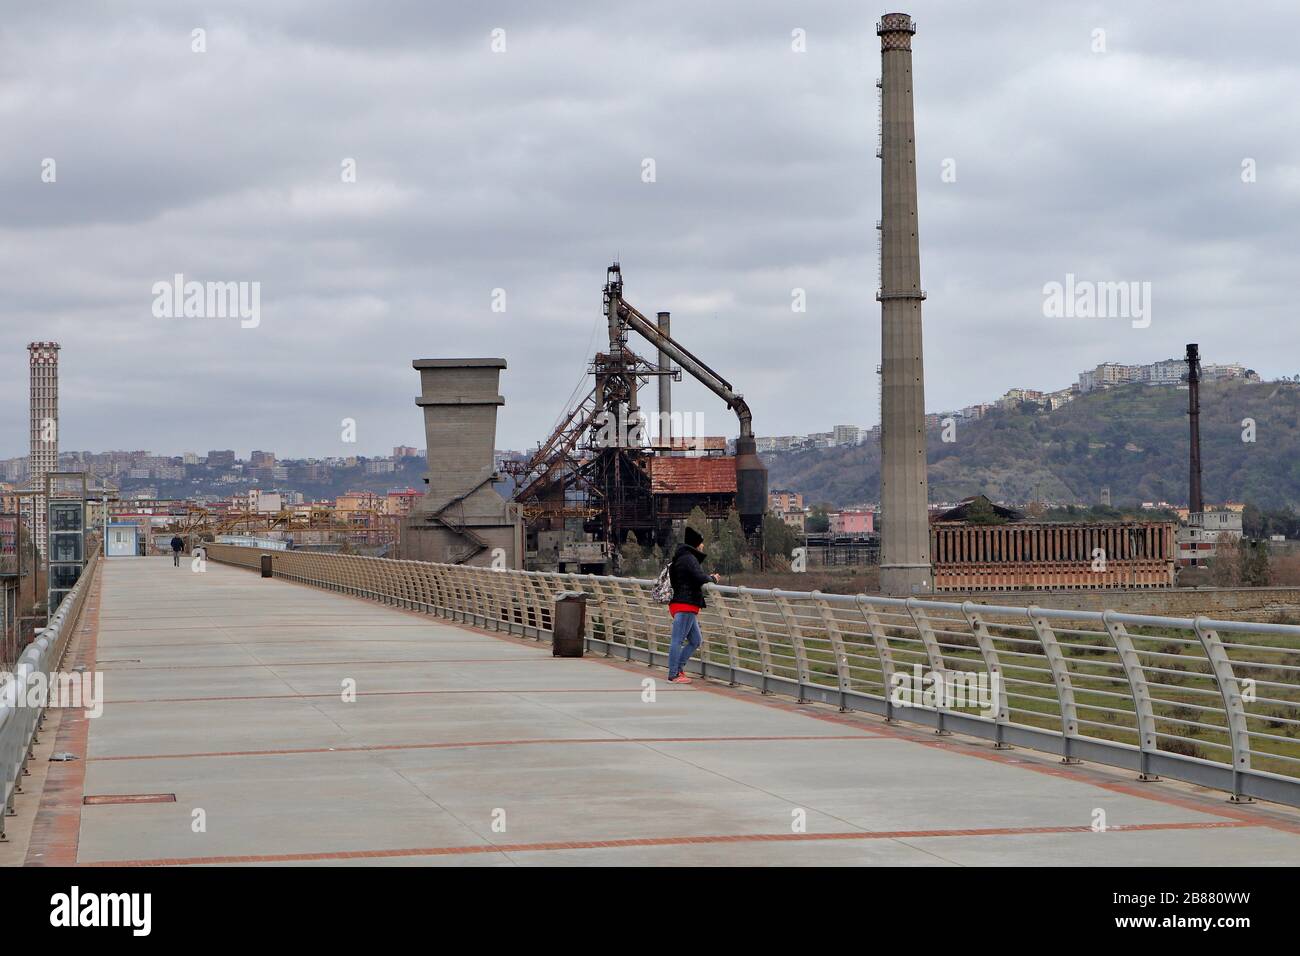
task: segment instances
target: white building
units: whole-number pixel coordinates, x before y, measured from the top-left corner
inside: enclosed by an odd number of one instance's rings
[[[1127,383],[1133,381],[1138,367],[1109,362],[1100,364],[1093,369],[1080,373],[1078,383],[1080,392],[1087,392],[1100,388],[1104,388]]]
[[[855,425],[834,425],[832,432],[832,440],[835,445],[858,445],[861,441],[861,430],[859,426]]]
[[[1178,566],[1195,566],[1204,565],[1208,559],[1213,557],[1221,540],[1239,540],[1243,536],[1241,511],[1221,509],[1206,511],[1200,514],[1189,514],[1187,524],[1176,529],[1175,537]]]

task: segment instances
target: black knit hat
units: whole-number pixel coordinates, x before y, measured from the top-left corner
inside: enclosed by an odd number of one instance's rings
[[[702,544],[704,539],[702,534],[698,531],[688,526],[685,530],[684,535],[684,541],[687,546],[695,548]]]

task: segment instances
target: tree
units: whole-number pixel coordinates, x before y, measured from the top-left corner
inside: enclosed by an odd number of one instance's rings
[[[1238,541],[1223,535],[1216,543],[1214,554],[1207,562],[1208,571],[1212,582],[1215,586],[1228,588],[1241,586],[1242,549]]]
[[[1243,586],[1252,587],[1264,587],[1269,585],[1271,577],[1269,562],[1269,547],[1266,541],[1243,542],[1241,579]]]
[[[687,527],[693,528],[703,536],[704,544],[706,548],[713,542],[714,538],[712,523],[700,507],[696,506],[689,514],[686,523]]]
[[[762,528],[764,551],[771,556],[781,556],[789,559],[796,547],[800,546],[800,539],[796,531],[777,515],[771,512],[764,513]]]
[[[1260,509],[1252,502],[1246,502],[1242,512],[1242,523],[1244,535],[1251,538],[1261,538],[1265,536],[1265,531],[1263,515]]]
[[[644,571],[643,565],[645,556],[643,550],[637,541],[633,532],[629,530],[620,549],[620,571],[622,575],[635,577],[641,575]]]
[[[714,569],[721,574],[734,574],[744,569],[746,556],[747,545],[740,517],[734,508],[729,511],[727,518],[722,524],[711,550]]]
[[[1007,523],[1007,518],[997,513],[988,499],[982,496],[977,496],[966,508],[966,519],[969,524],[976,525],[994,525]]]
[[[811,508],[805,522],[805,528],[810,533],[826,533],[829,529],[829,511],[825,505],[819,504]]]

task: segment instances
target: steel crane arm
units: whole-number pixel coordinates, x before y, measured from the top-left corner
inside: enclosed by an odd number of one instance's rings
[[[735,392],[729,383],[674,339],[660,332],[658,327],[625,300],[619,300],[619,314],[628,325],[658,350],[665,353],[702,384],[721,398],[738,416],[741,437],[752,437],[752,413],[741,395]]]

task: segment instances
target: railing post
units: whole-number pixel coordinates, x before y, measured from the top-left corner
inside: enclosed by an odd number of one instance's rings
[[[491,602],[490,606],[493,630],[501,631],[503,617],[502,608],[508,601],[510,586],[510,578],[515,572],[510,569],[502,568],[493,570]]]
[[[823,623],[826,628],[836,665],[837,683],[840,697],[839,708],[840,712],[848,711],[847,695],[851,687],[850,673],[843,636],[833,610],[821,592],[815,590],[812,594],[812,599],[819,608]]]
[[[641,628],[647,651],[649,656],[654,625],[652,620],[652,616],[658,607],[650,598],[649,588],[640,584],[630,584],[634,591],[634,598],[641,621]],[[632,646],[629,638],[626,660],[630,662],[632,658]]]
[[[1071,677],[1059,643],[1047,619],[1041,615],[1039,608],[1031,605],[1026,609],[1026,613],[1043,648],[1058,697],[1063,741],[1062,764],[1080,764],[1080,760],[1073,756],[1073,742],[1078,736],[1078,717]]]
[[[731,595],[717,594],[717,598],[720,618],[726,635],[728,650],[728,663],[730,672],[729,686],[737,686],[736,674],[739,666],[738,633],[733,615],[735,612],[731,602],[736,598]]]
[[[1210,620],[1202,615],[1194,620],[1194,629],[1210,664],[1216,684],[1224,703],[1225,715],[1228,727],[1233,763],[1233,792],[1229,801],[1236,803],[1251,803],[1254,799],[1241,793],[1241,774],[1250,770],[1250,742],[1245,709],[1238,681],[1233,670],[1231,662],[1216,631],[1210,627]]]
[[[605,590],[601,584],[601,579],[589,574],[590,586],[596,598],[596,602],[600,613],[606,657],[612,657],[613,637],[613,629],[609,604]]]
[[[1140,755],[1139,781],[1154,781],[1160,779],[1150,768],[1150,756],[1158,750],[1153,707],[1147,682],[1136,650],[1123,624],[1113,619],[1115,612],[1108,609],[1102,613],[1103,624],[1114,645],[1131,689],[1138,732]]]
[[[893,712],[893,676],[895,672],[895,666],[886,631],[874,607],[863,594],[856,598],[857,605],[867,625],[879,660],[882,677],[886,711],[885,721],[892,722],[896,719]]]
[[[1006,690],[997,650],[985,622],[977,613],[978,604],[967,600],[962,606],[963,613],[975,639],[986,668],[996,685],[995,748],[1000,750],[1011,749],[1004,739],[1005,727],[1009,719],[1009,711]]]
[[[447,618],[450,599],[450,591],[447,574],[447,569],[443,564],[434,565],[433,572],[434,599],[435,611],[438,617]]]
[[[773,590],[773,598],[782,616],[786,629],[790,636],[795,656],[798,679],[798,703],[807,703],[808,699],[805,694],[805,686],[812,681],[803,631],[797,620],[797,616],[786,598],[778,596]]]
[[[615,578],[609,578],[609,585],[612,592],[613,602],[622,613],[622,627],[625,650],[625,660],[631,660],[631,643],[632,611],[624,587],[625,579]],[[703,671],[703,663],[700,667]]]
[[[916,629],[936,680],[942,681],[945,691],[950,685],[942,653],[929,620],[919,600],[915,598],[908,598],[906,602],[907,609]],[[936,707],[937,720],[936,735],[949,737],[953,733],[945,728],[945,706]]]
[[[646,648],[647,656],[646,667],[654,667],[654,657],[656,653],[662,653],[666,658],[672,649],[672,615],[668,614],[668,650],[659,651],[659,633],[652,622],[646,632]],[[658,605],[663,611],[668,611],[668,605]]]
[[[760,689],[762,694],[769,696],[772,692],[768,686],[772,673],[771,651],[766,632],[757,604],[749,590],[742,588],[740,590],[742,601],[750,615],[756,640],[758,645],[762,677]]]

